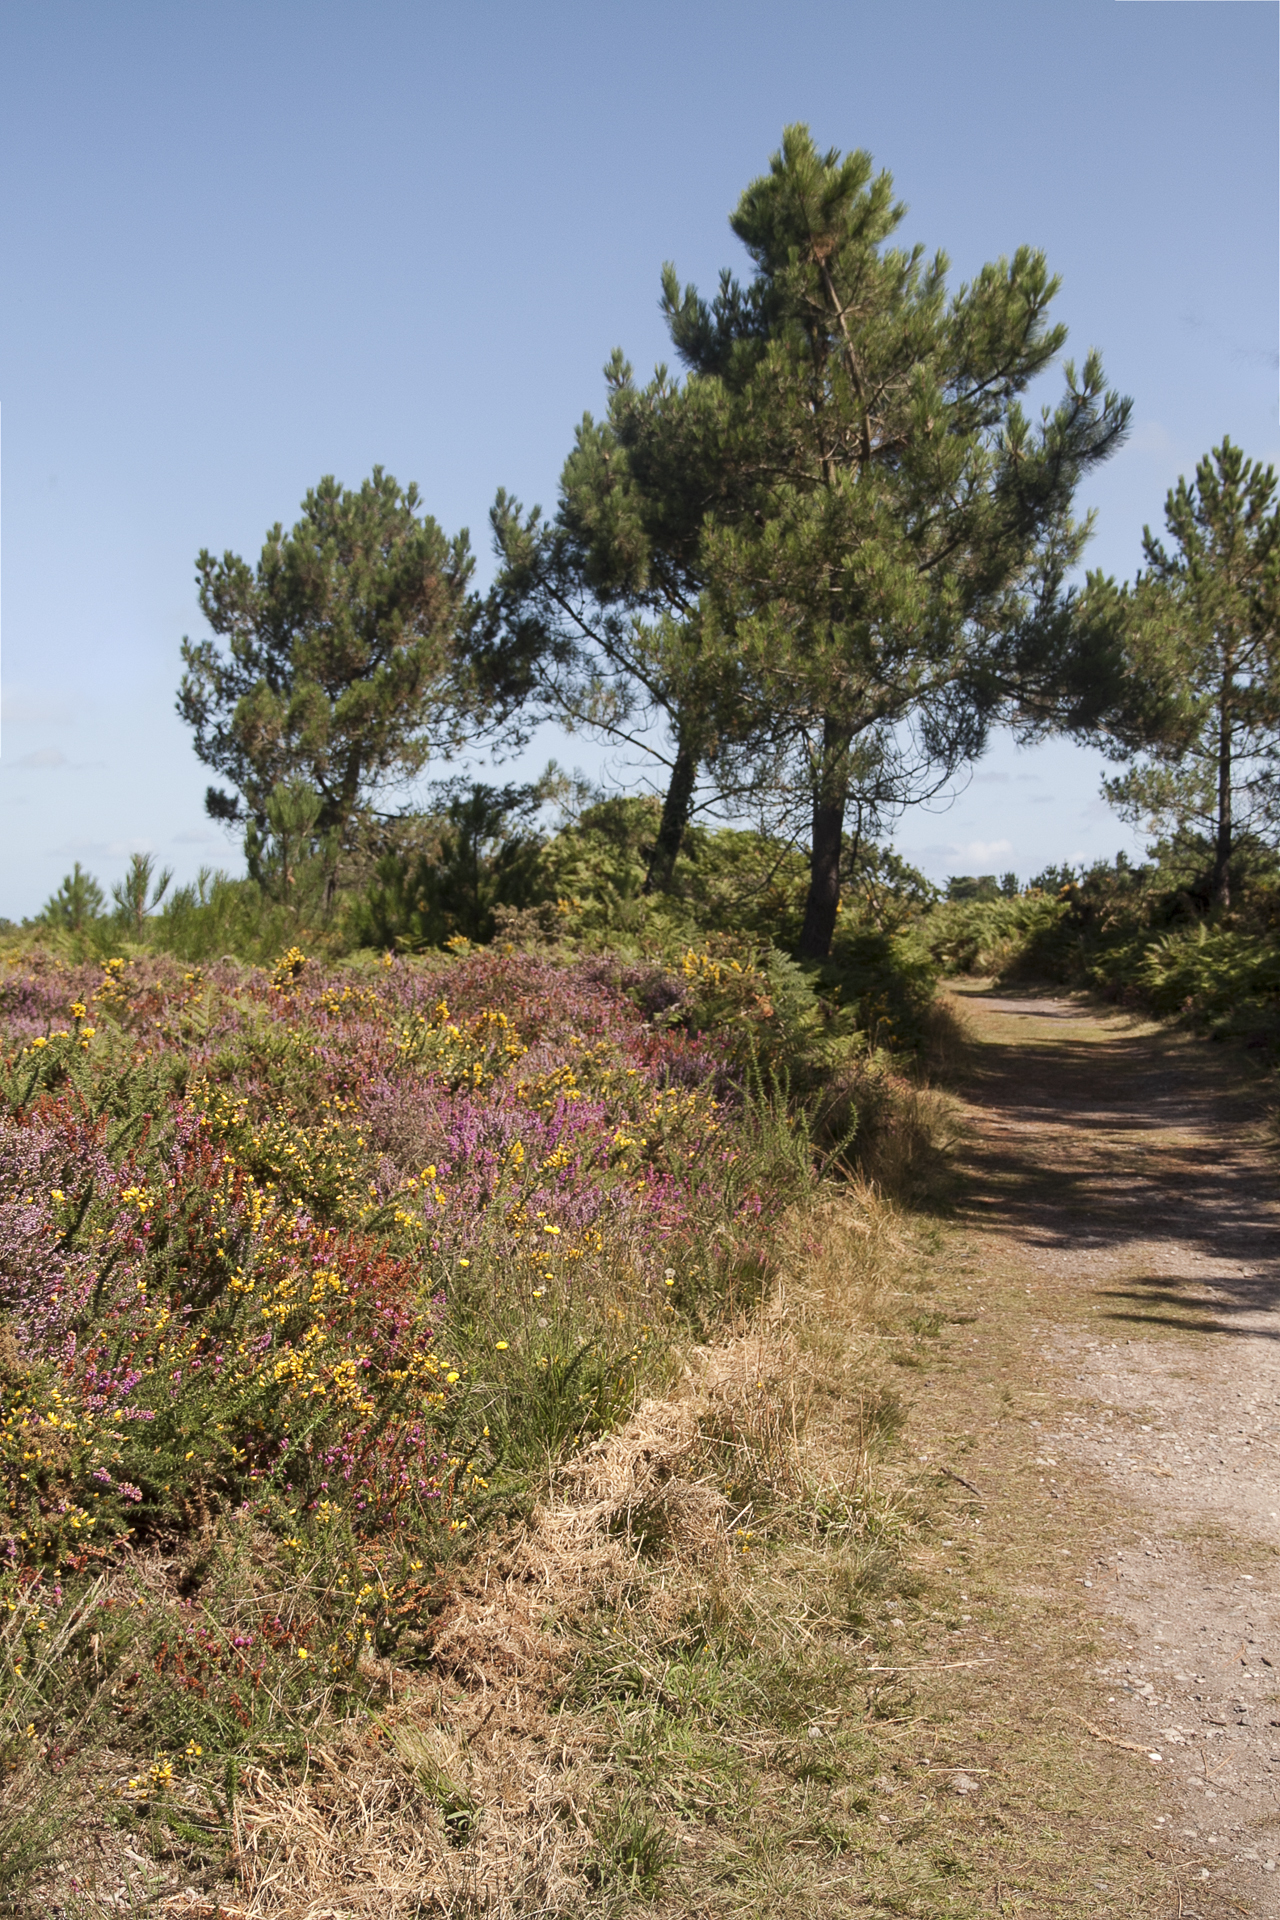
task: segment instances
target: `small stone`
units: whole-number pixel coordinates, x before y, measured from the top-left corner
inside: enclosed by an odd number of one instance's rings
[[[961,1795],[967,1795],[976,1794],[979,1790],[979,1784],[970,1776],[962,1772],[953,1777],[953,1791]]]

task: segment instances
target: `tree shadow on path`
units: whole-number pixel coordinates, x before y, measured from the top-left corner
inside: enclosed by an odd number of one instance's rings
[[[1083,1272],[1104,1271],[1132,1259],[1122,1285],[1094,1289],[1116,1321],[1204,1334],[1280,1339],[1280,1324],[1259,1324],[1280,1302],[1280,1219],[1274,1161],[1250,1135],[1257,1111],[1238,1085],[1229,1085],[1204,1044],[1166,1031],[1151,1031],[1074,1001],[961,990],[974,1042],[966,1094],[976,1126],[963,1158],[974,1181],[973,1205],[991,1232],[1080,1261]]]

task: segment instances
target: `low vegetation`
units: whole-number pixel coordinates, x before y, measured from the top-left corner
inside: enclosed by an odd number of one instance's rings
[[[689,1355],[713,1343],[696,1400],[778,1290],[829,1170],[871,1164],[907,1186],[935,1153],[932,1099],[890,1047],[885,993],[874,1029],[777,951],[722,940],[688,948],[677,966],[493,947],[415,959],[365,953],[339,965],[288,947],[270,970],[226,960],[191,968],[154,943],[94,961],[95,921],[15,945],[0,984],[0,1458],[7,1512],[0,1557],[1,1869],[9,1898],[77,1897],[60,1833],[87,1819],[105,1872],[143,1853],[159,1879],[254,1872],[244,1808],[299,1793],[314,1754],[368,1738],[405,1687],[444,1684],[453,1629],[479,1553],[532,1553],[565,1486],[609,1576],[582,1575],[576,1603],[597,1611],[626,1558],[693,1529],[712,1560],[749,1546],[769,1472],[794,1508],[802,1409],[779,1412],[780,1357],[715,1418],[690,1415]],[[419,1726],[409,1775],[437,1806],[446,1862],[481,1814]],[[609,1493],[590,1477],[640,1420],[668,1436]],[[864,1452],[889,1416],[861,1381]],[[603,1854],[630,1858],[625,1794]],[[864,1536],[842,1494],[820,1525]],[[928,998],[908,968],[901,1005]]]
[[[865,850],[851,877],[830,961],[802,966],[766,936],[797,925],[805,875],[756,836],[692,830],[668,894],[643,892],[649,803],[614,800],[546,837],[520,823],[433,867],[436,946],[394,927],[386,947],[357,946],[365,901],[390,914],[391,859],[336,904],[223,878],[154,902],[156,875],[9,936],[1,986],[0,1397],[8,1524],[0,1555],[0,1857],[13,1910],[88,1916],[121,1899],[197,1914],[306,1914],[327,1901],[355,1914],[684,1912],[695,1885],[709,1912],[979,1913],[1000,1880],[1062,1899],[1067,1869],[1036,1790],[1005,1787],[998,1820],[953,1799],[956,1768],[1004,1764],[1010,1740],[1039,1780],[1054,1732],[977,1703],[986,1651],[952,1674],[950,1573],[981,1560],[964,1483],[917,1470],[897,1442],[917,1367],[935,1368],[951,1310],[938,1296],[951,1240],[891,1199],[937,1200],[949,1109],[924,1076],[959,1044],[933,997],[939,973],[973,970],[1091,985],[1227,1026],[1275,1002],[1262,959],[1230,974],[1225,956],[1265,948],[1270,879],[1262,861],[1235,883],[1231,923],[1198,896],[1194,846],[1147,868],[955,881],[946,900],[890,856]],[[518,864],[524,878],[480,945],[451,920]],[[210,955],[228,927],[234,940],[281,941],[269,966]],[[1013,1633],[993,1584],[983,1632]]]
[[[1165,1018],[1181,1020],[1218,1040],[1237,1040],[1268,1068],[1280,1057],[1280,961],[1276,936],[1280,921],[1280,869],[1273,854],[1255,845],[1238,852],[1232,871],[1232,907],[1212,909],[1212,851],[1201,840],[1190,836],[1156,845],[1149,863],[1135,867],[1122,858],[1079,872],[1050,873],[1024,893],[1002,897],[993,883],[972,897],[942,901],[926,918],[929,951],[944,971],[1083,988]]]

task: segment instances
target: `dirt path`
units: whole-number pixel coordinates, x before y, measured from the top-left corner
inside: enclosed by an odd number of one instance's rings
[[[1088,1737],[1148,1768],[1160,1804],[1151,1817],[1151,1857],[1169,1864],[1178,1905],[1152,1904],[1150,1913],[1280,1915],[1280,1178],[1258,1137],[1257,1114],[1225,1063],[1200,1044],[1074,1002],[966,988],[957,996],[976,1043],[968,1100],[974,1130],[966,1154],[973,1230],[965,1249],[975,1320],[960,1342],[1002,1388],[1005,1413],[972,1433],[965,1475],[984,1489],[1004,1476],[1007,1514],[1020,1513],[1028,1549],[1059,1562],[1058,1584],[1095,1623],[1097,1654],[1084,1684]],[[921,1439],[938,1425],[926,1404],[921,1413]],[[984,1338],[984,1320],[1001,1320],[1001,1338]],[[954,1417],[958,1382],[943,1392]]]

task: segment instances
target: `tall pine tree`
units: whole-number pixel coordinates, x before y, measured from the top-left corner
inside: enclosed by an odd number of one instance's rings
[[[730,221],[757,269],[745,289],[726,274],[711,304],[666,273],[666,301],[672,337],[693,379],[713,383],[721,414],[718,442],[755,484],[705,519],[699,554],[704,626],[754,723],[744,737],[759,769],[806,792],[811,834],[811,875],[800,952],[816,959],[828,954],[837,916],[846,813],[852,796],[873,821],[918,797],[980,750],[993,715],[1017,712],[1024,685],[1042,717],[1054,709],[1054,672],[1069,682],[1073,638],[1061,584],[1090,531],[1069,510],[1078,481],[1116,447],[1128,423],[1129,403],[1106,389],[1099,359],[1091,352],[1078,376],[1068,363],[1064,399],[1032,425],[1018,399],[1063,348],[1066,330],[1047,319],[1057,285],[1040,254],[1025,247],[947,295],[947,259],[887,245],[905,211],[866,153],[818,152],[806,128],[790,127],[768,173],[748,187]]]
[[[1111,724],[1117,752],[1131,759],[1127,771],[1106,783],[1107,794],[1125,816],[1143,825],[1199,832],[1211,847],[1210,897],[1218,908],[1229,907],[1231,857],[1244,838],[1273,838],[1280,821],[1280,516],[1276,475],[1226,440],[1198,463],[1193,484],[1182,478],[1166,498],[1168,546],[1144,528],[1145,568],[1121,601],[1127,672],[1126,696]]]
[[[669,888],[701,772],[715,764],[724,734],[742,728],[745,711],[723,654],[709,656],[704,641],[702,547],[706,524],[739,511],[753,480],[736,465],[725,442],[726,421],[716,383],[693,379],[681,386],[661,367],[642,389],[619,351],[606,366],[608,401],[604,420],[585,415],[562,471],[557,513],[551,521],[500,493],[490,518],[502,567],[490,602],[485,641],[476,650],[496,691],[532,710],[646,756],[660,772],[664,807],[649,859],[647,890]]]

